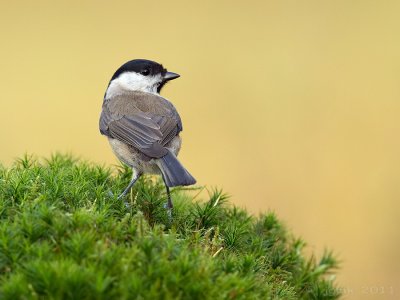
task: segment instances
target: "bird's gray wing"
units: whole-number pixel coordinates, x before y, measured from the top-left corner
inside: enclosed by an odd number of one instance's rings
[[[129,99],[129,103],[128,101],[116,99],[110,101],[119,101],[119,103],[109,102],[113,105],[104,104],[102,114],[100,120],[100,129],[101,133],[112,138],[117,139],[127,144],[132,146],[144,154],[152,158],[158,158],[167,154],[167,149],[163,147],[174,138],[178,134],[181,129],[181,123],[180,118],[175,118],[168,109],[159,109],[163,102],[158,103],[157,110],[151,107],[146,107],[146,111],[141,110],[136,98]],[[146,99],[148,103],[150,99]]]

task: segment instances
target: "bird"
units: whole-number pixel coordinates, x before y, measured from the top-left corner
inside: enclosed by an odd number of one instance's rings
[[[181,118],[173,104],[159,94],[167,82],[179,78],[179,74],[169,71],[157,62],[145,59],[135,59],[127,62],[117,69],[110,80],[103,99],[101,115],[99,121],[100,133],[107,137],[113,152],[120,161],[132,168],[132,180],[117,199],[123,199],[134,185],[142,174],[160,174],[165,185],[167,196],[167,202],[165,206],[168,210],[170,216],[173,206],[170,190],[171,187],[192,185],[196,183],[195,179],[185,168],[177,158],[182,142],[180,133],[183,129]]]

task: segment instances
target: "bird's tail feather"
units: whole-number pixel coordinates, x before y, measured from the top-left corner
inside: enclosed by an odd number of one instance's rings
[[[186,170],[178,160],[174,154],[169,151],[166,155],[156,160],[156,162],[162,173],[166,184],[168,187],[181,186],[185,186],[195,184],[196,182],[195,178]]]

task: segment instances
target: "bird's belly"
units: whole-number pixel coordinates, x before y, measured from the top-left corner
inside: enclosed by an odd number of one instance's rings
[[[176,136],[167,144],[164,146],[167,148],[173,153],[174,153],[176,157],[179,153],[181,146],[182,142],[182,138],[178,135],[179,136]]]
[[[144,155],[137,150],[133,147],[126,144],[116,139],[108,138],[109,142],[114,153],[120,161],[134,169],[139,172],[143,173],[156,174],[160,174],[160,171],[154,159],[144,159]],[[177,156],[179,152],[181,145],[181,137],[177,136],[164,146],[169,149],[173,153]]]

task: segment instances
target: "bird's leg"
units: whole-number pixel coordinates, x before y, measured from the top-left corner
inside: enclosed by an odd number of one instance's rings
[[[140,177],[141,173],[137,172],[134,169],[133,172],[132,178],[130,182],[123,192],[118,196],[118,199],[123,199],[121,198],[125,197],[137,180]]]
[[[167,193],[167,204],[166,202],[165,207],[167,210],[168,217],[171,222],[172,220],[172,215],[173,203],[172,203],[170,191],[168,186],[166,185],[165,185]]]
[[[167,203],[164,204],[164,208],[168,209],[167,210],[167,214],[170,221],[172,221],[172,213],[173,205],[171,197],[170,190],[164,178],[164,176],[162,176],[165,186],[167,194]]]
[[[166,186],[167,195],[167,199],[166,208],[171,210],[172,208],[173,210],[173,205],[171,197],[170,190],[168,186]]]

